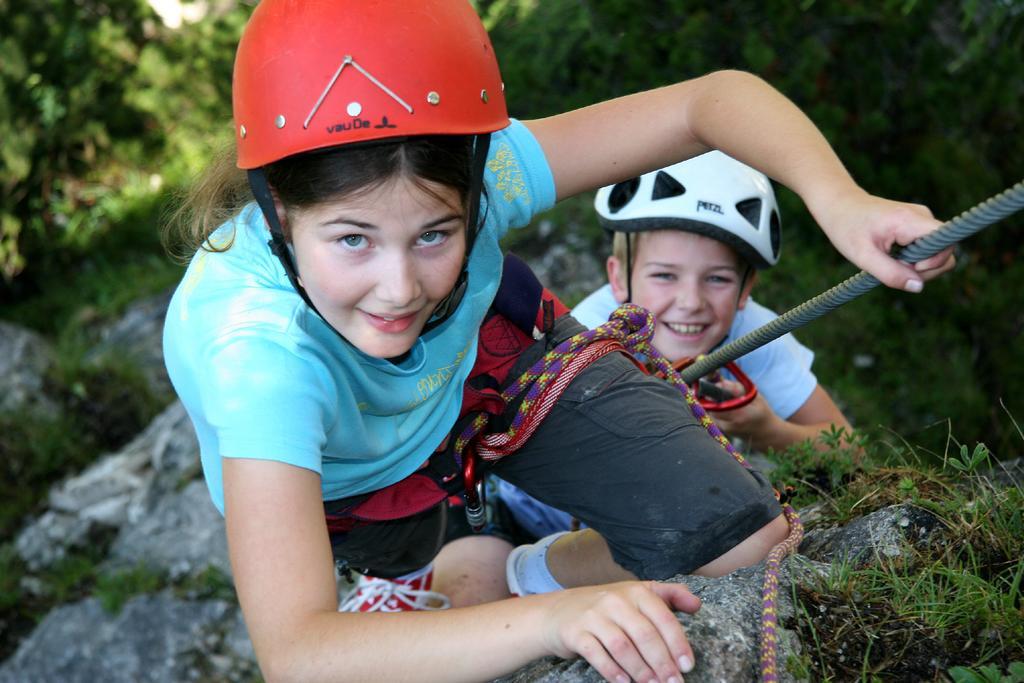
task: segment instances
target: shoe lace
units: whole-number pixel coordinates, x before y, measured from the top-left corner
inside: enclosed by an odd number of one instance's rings
[[[405,611],[400,607],[396,608],[388,604],[393,597],[408,605],[409,610],[435,611],[449,608],[451,603],[447,596],[434,591],[414,588],[408,584],[382,578],[363,576],[354,590],[342,603],[338,610],[342,612],[360,612],[363,605],[370,604],[366,611]]]

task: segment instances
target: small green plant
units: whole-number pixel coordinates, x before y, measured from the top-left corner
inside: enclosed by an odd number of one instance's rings
[[[897,487],[900,493],[910,498],[913,498],[917,496],[918,492],[917,486],[913,478],[909,477],[904,477],[899,480]]]
[[[960,472],[971,474],[976,473],[980,467],[990,465],[990,452],[984,443],[978,442],[972,452],[969,450],[967,445],[960,445],[959,454],[959,458],[953,456],[947,460],[948,464]]]
[[[98,552],[93,553],[76,553],[68,555],[44,571],[40,577],[43,581],[47,598],[57,603],[68,602],[79,597],[90,590],[95,581],[97,570]]]
[[[958,667],[951,668],[948,673],[955,683],[1024,683],[1024,662],[1012,662],[1004,675],[996,665],[986,665],[978,668]]]
[[[234,585],[231,577],[216,567],[210,565],[196,575],[187,577],[183,582],[175,587],[176,594],[191,599],[202,599],[206,600],[217,599],[232,601],[236,599]]]
[[[829,495],[842,487],[864,465],[866,438],[863,434],[832,425],[829,430],[822,431],[817,440],[807,440],[794,444],[780,452],[769,450],[768,457],[778,464],[771,474],[772,480],[778,485],[795,484],[794,506],[799,507],[806,505],[824,495]]]
[[[166,579],[163,574],[140,564],[130,569],[112,574],[102,575],[98,578],[94,593],[107,613],[116,614],[130,598],[137,595],[155,592],[166,585]]]

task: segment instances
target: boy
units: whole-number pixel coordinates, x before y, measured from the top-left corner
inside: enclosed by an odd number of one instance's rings
[[[777,314],[750,298],[758,271],[778,263],[781,233],[778,206],[768,177],[716,150],[598,191],[594,205],[602,226],[613,233],[613,253],[606,261],[609,283],[587,296],[571,313],[590,329],[604,323],[620,304],[631,301],[651,311],[656,321],[653,345],[672,362],[705,354],[771,321]],[[810,370],[814,354],[788,334],[739,358],[737,364],[759,389],[753,401],[737,409],[711,412],[713,420],[729,436],[743,439],[748,450],[781,449],[807,439],[813,440],[832,426],[850,429],[850,424]],[[525,531],[540,537],[568,528],[571,517],[528,496],[505,481],[499,481],[499,496]],[[731,379],[722,379],[718,385],[734,395],[742,393],[742,385]]]

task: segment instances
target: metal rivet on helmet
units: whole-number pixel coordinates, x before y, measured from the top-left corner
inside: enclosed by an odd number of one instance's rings
[[[482,89],[480,94],[481,100],[484,104],[488,102],[488,94],[486,89]]]
[[[362,105],[358,102],[353,101],[347,105],[346,110],[349,116],[354,117],[359,116],[362,112]]]
[[[429,104],[434,105],[438,105],[440,102],[440,95],[435,91],[431,91],[426,95],[426,100]]]
[[[286,121],[284,115],[278,115],[275,119],[274,124],[276,128],[281,129],[285,127]]]
[[[240,137],[244,139],[246,137],[247,133],[246,127],[242,124],[239,129],[239,131]]]

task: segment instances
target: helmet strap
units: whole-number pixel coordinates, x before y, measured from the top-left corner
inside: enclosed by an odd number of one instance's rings
[[[275,203],[265,173],[261,167],[246,171],[250,188],[268,225],[271,236],[268,245],[281,264],[292,286],[310,308],[319,315],[323,317],[313,304],[301,284],[279,220]]]
[[[489,151],[491,134],[475,135],[473,143],[473,154],[471,164],[471,176],[468,201],[466,228],[466,246],[463,266],[454,286],[447,296],[435,307],[431,318],[424,327],[421,334],[425,334],[444,322],[453,315],[464,297],[468,284],[468,263],[480,226],[480,208],[485,166]]]
[[[633,233],[625,233],[626,261],[626,281],[627,297],[625,303],[632,303],[632,283],[633,261],[632,251]]]
[[[754,271],[754,267],[748,263],[747,263],[742,275],[736,302],[737,309],[739,306],[740,300],[747,283],[748,279]],[[741,259],[742,262],[745,259]]]

